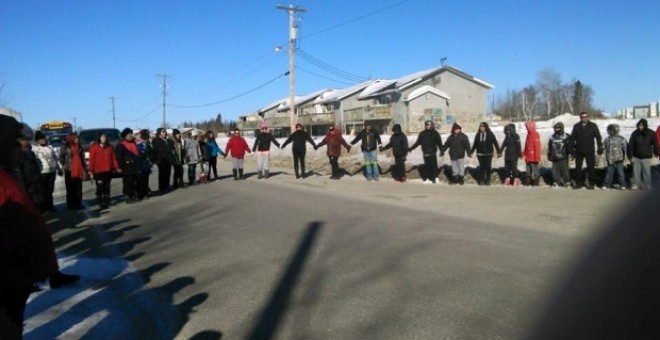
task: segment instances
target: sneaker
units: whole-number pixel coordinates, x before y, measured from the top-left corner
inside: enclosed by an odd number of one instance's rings
[[[427,179],[422,182],[425,184],[432,184],[432,181],[428,179]]]
[[[610,190],[607,186],[603,186],[599,188],[602,190],[606,190],[604,191]]]
[[[625,187],[620,187],[620,190],[625,191],[628,189]]]
[[[513,185],[516,186],[520,186],[521,184],[521,182],[519,178],[515,178],[514,181]]]
[[[371,181],[373,179],[371,177],[367,177],[366,179],[367,181]]]
[[[508,186],[511,185],[510,179],[508,178],[506,178],[503,184],[504,186]]]
[[[377,177],[373,177],[374,182],[375,181],[379,181],[379,178]]]

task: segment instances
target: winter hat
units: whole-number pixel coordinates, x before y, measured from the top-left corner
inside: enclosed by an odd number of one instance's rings
[[[266,123],[262,122],[260,125],[260,129],[266,129],[267,127]]]
[[[123,140],[128,134],[133,134],[133,130],[127,127],[128,128],[123,129],[120,135]]]
[[[608,135],[613,136],[617,135],[619,132],[619,125],[615,124],[609,124],[607,127],[607,129]]]
[[[401,125],[399,124],[395,124],[392,129],[394,133],[401,133]]]
[[[456,130],[457,129],[462,129],[462,128],[458,123],[454,123],[452,126],[452,131]]]
[[[303,127],[301,123],[297,123],[295,126],[296,129],[301,128],[302,130]]]
[[[35,133],[34,140],[37,141],[39,140],[46,139],[46,138],[45,134],[41,131],[36,131]]]

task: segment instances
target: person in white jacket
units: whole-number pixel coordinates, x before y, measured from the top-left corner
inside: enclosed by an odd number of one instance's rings
[[[43,132],[36,130],[35,137],[36,146],[34,146],[32,150],[36,155],[39,165],[41,175],[46,186],[46,191],[45,195],[46,201],[44,207],[47,212],[54,212],[56,211],[53,200],[53,195],[56,177],[56,174],[63,174],[59,164],[57,155],[53,147],[48,144],[48,140]]]
[[[188,165],[188,175],[189,185],[194,185],[196,181],[196,171],[197,165],[201,159],[201,152],[199,144],[197,140],[199,134],[196,130],[191,132],[190,137],[184,139],[183,146],[185,150],[186,156],[186,162]]]

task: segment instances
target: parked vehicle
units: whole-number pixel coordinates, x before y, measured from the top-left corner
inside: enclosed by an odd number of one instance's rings
[[[64,133],[62,134],[54,134],[47,136],[48,142],[49,145],[52,146],[58,156],[59,154],[60,148],[65,145],[66,137],[68,134]]]

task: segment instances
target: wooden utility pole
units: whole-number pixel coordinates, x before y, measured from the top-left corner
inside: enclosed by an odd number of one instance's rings
[[[163,79],[162,85],[163,93],[163,101],[162,120],[163,118],[162,124],[162,128],[167,128],[166,123],[166,105],[167,85],[167,78],[172,76],[171,75],[163,74],[158,74],[157,77],[162,77]]]
[[[295,97],[295,83],[294,70],[295,66],[294,61],[294,55],[295,41],[297,37],[297,26],[295,25],[294,14],[297,12],[306,12],[306,9],[301,7],[295,7],[292,5],[287,6],[277,5],[276,8],[287,11],[289,18],[289,78],[290,101],[289,105],[290,111],[290,120],[291,132],[295,131],[296,117],[294,97]]]
[[[107,97],[111,100],[112,104],[112,110],[113,124],[113,128],[116,128],[116,124],[115,107],[115,101],[116,97],[114,96],[110,96],[112,97]]]

